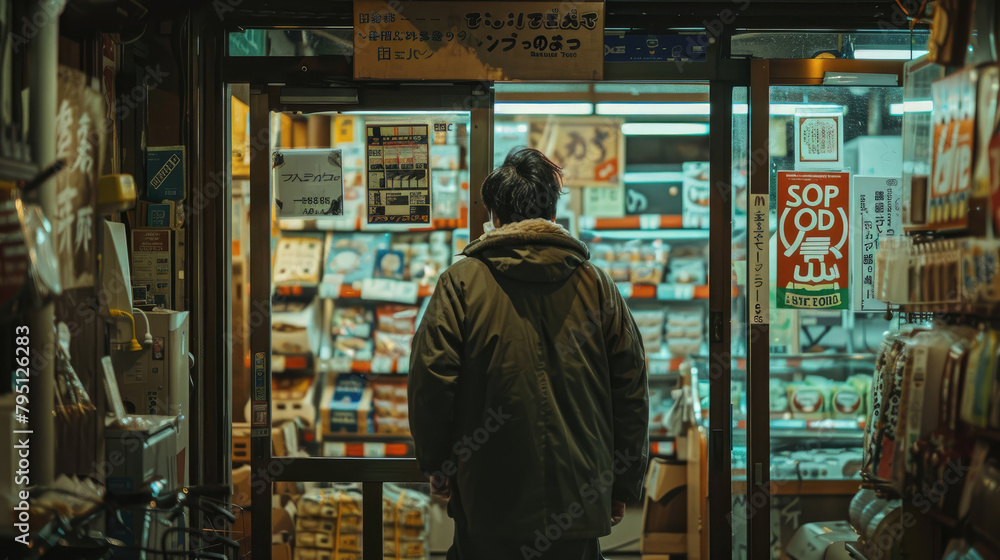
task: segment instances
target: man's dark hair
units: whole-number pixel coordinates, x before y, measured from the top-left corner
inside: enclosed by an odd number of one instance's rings
[[[503,164],[492,171],[483,182],[481,193],[483,202],[501,224],[506,224],[534,218],[555,219],[557,202],[561,193],[562,179],[561,168],[538,150],[529,147],[509,152]]]

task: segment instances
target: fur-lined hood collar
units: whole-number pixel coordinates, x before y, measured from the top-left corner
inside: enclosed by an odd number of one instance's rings
[[[561,226],[544,219],[531,219],[505,225],[485,234],[468,245],[462,253],[467,256],[473,256],[485,262],[498,274],[519,281],[536,283],[564,281],[576,272],[589,258],[589,251],[586,245],[573,237]]]
[[[575,251],[587,261],[590,257],[589,248],[583,243],[574,237],[562,226],[551,221],[540,218],[536,218],[510,223],[484,234],[467,245],[462,254],[469,256],[494,248],[515,245],[552,245],[566,248]]]

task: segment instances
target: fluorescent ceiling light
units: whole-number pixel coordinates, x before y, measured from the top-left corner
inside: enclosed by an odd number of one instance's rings
[[[840,105],[830,104],[784,103],[770,103],[770,114],[777,116],[794,116],[797,110],[805,111],[828,112],[843,112],[844,107]]]
[[[681,115],[706,116],[710,114],[710,103],[661,103],[636,102],[632,103],[596,103],[596,114],[601,115]]]
[[[625,172],[623,179],[624,183],[653,183],[676,182],[683,181],[683,172],[675,171],[660,171],[658,172]]]
[[[515,115],[543,115],[547,114],[554,115],[589,115],[593,113],[593,104],[586,102],[537,102],[533,103],[503,102],[495,103],[494,110],[495,114]]]
[[[791,116],[795,114],[796,109],[803,110],[811,110],[827,112],[831,111],[835,112],[844,110],[842,106],[833,104],[777,103],[770,103],[769,110],[771,116]],[[737,103],[733,105],[733,114],[743,115],[748,114],[749,108],[746,103]]]
[[[706,135],[709,131],[709,125],[702,123],[626,123],[622,125],[622,135]]]
[[[933,111],[933,100],[911,100],[900,103],[892,103],[890,106],[890,115],[902,116],[905,113],[927,113]]]
[[[924,100],[912,100],[904,101],[903,106],[904,113],[925,113],[933,111],[933,101],[929,99]]]
[[[858,49],[854,51],[854,58],[857,60],[909,60],[918,58],[928,53],[926,50],[880,49]]]
[[[528,132],[528,124],[524,123],[495,123],[495,132],[501,133],[508,132]]]

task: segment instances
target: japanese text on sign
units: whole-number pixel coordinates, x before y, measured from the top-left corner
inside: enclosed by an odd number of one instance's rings
[[[276,150],[273,155],[273,180],[276,192],[275,204],[278,210],[278,218],[309,218],[343,215],[343,168],[341,150],[319,149],[298,149],[296,150]]]
[[[847,309],[849,230],[849,173],[804,173],[783,171],[778,173],[778,205],[777,306],[785,308],[814,308]]]
[[[100,172],[105,136],[103,96],[88,85],[90,80],[84,73],[60,66],[58,72],[58,105],[55,134],[57,159],[67,162],[67,168],[55,177],[57,201],[53,223],[53,235],[60,264],[60,283],[63,290],[91,286],[93,281],[95,225],[94,214],[97,201],[97,182]]]
[[[429,138],[429,125],[376,125],[366,125],[367,151],[367,193],[368,223],[430,223],[431,195],[430,191]]]
[[[604,3],[600,2],[578,2],[568,7],[560,3],[540,2],[516,4],[497,2],[466,3],[462,2],[418,2],[390,3],[380,0],[355,0],[354,7],[355,78],[413,77],[423,79],[602,79]],[[526,11],[519,6],[531,6]]]
[[[751,221],[749,237],[748,288],[750,298],[751,320],[753,324],[769,324],[769,196],[765,194],[751,194],[751,204],[749,216]]]
[[[900,179],[885,177],[865,177],[855,176],[854,183],[855,210],[852,217],[861,227],[855,228],[854,285],[854,307],[856,311],[884,311],[887,305],[876,298],[874,285],[875,267],[875,256],[881,238],[894,236],[901,223],[901,200],[899,187]]]

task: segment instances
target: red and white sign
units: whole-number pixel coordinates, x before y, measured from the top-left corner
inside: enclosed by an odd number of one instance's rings
[[[777,306],[781,308],[844,309],[848,308],[849,252],[849,222],[850,198],[849,193],[850,175],[846,172],[825,173],[780,171],[778,175],[777,189],[778,236],[777,273]]]

